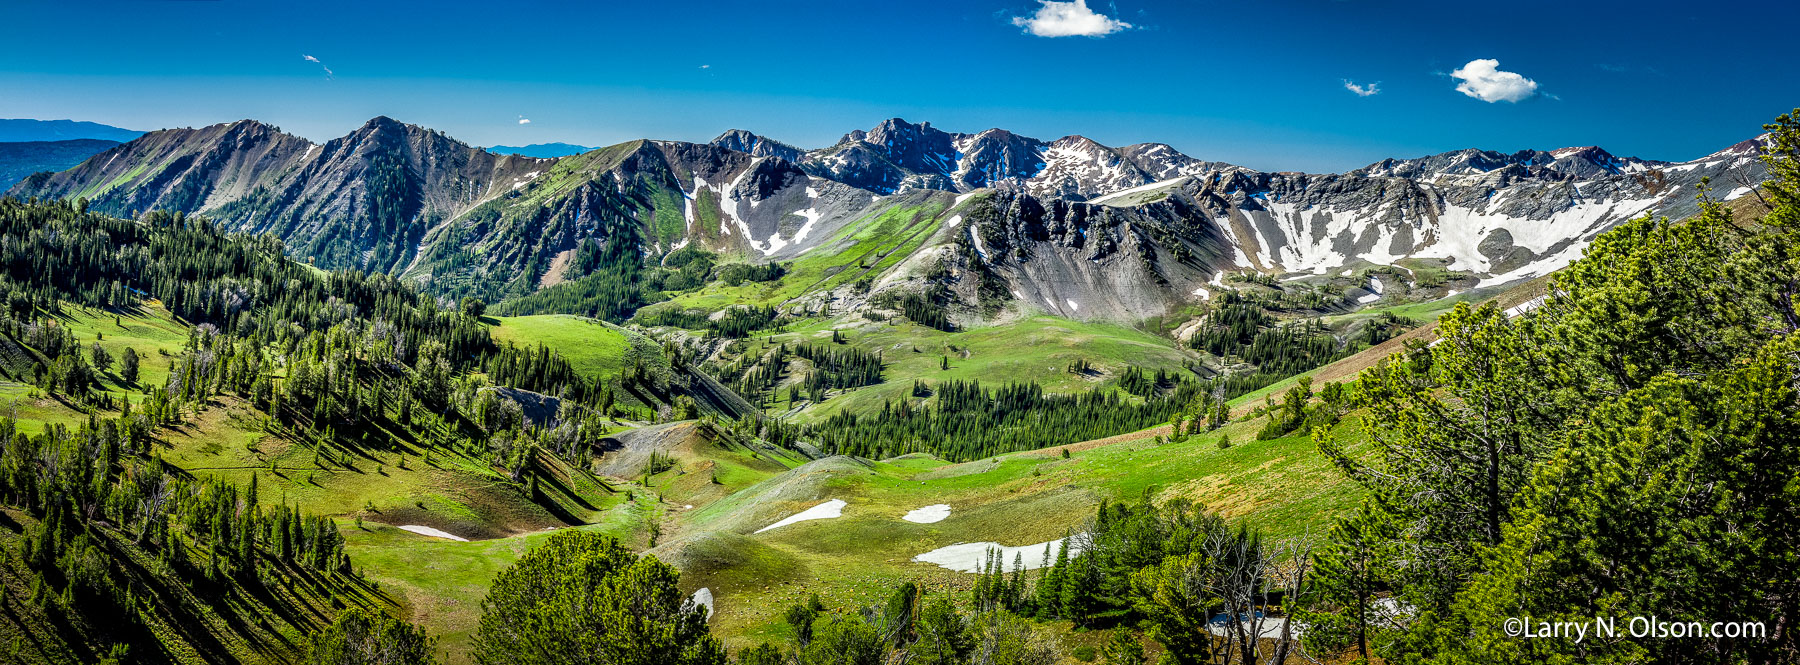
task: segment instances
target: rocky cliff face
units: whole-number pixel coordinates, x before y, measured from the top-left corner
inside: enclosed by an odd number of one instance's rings
[[[1634,215],[1692,213],[1701,178],[1711,177],[1718,196],[1739,197],[1763,177],[1756,139],[1687,163],[1621,158],[1594,147],[1504,153],[1464,150],[1412,159],[1389,159],[1343,174],[1264,173],[1187,156],[1162,143],[1111,148],[1077,135],[1045,142],[998,129],[965,135],[896,119],[848,134],[835,146],[809,152],[738,129],[707,143],[637,141],[553,159],[493,155],[428,129],[378,117],[344,137],[316,145],[255,121],[153,133],[94,156],[71,170],[18,184],[11,195],[89,198],[95,208],[115,213],[162,208],[210,215],[236,228],[279,234],[296,254],[328,267],[389,272],[417,280],[441,294],[506,298],[558,282],[583,243],[627,237],[647,256],[694,244],[754,262],[851,255],[857,231],[894,212],[925,221],[905,260],[875,277],[874,290],[924,287],[927,274],[977,315],[1002,307],[1026,307],[1078,318],[1139,319],[1210,297],[1229,273],[1251,271],[1291,280],[1425,260],[1466,277],[1458,289],[1494,285],[1547,273],[1573,260],[1596,234]]]
[[[249,120],[201,128],[157,131],[95,156],[72,169],[16,188],[23,195],[88,198],[95,209],[123,215],[135,210],[165,209],[208,214],[237,229],[278,234],[300,255],[327,267],[387,272],[406,265],[424,231],[531,177],[531,168],[546,168],[550,160],[492,155],[436,132],[379,116],[348,135],[319,145],[282,132],[278,128]]]

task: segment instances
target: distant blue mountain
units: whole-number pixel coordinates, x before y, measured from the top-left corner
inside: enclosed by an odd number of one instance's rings
[[[590,147],[558,142],[552,143],[534,144],[520,147],[510,146],[496,146],[486,149],[492,153],[501,155],[516,154],[529,157],[544,158],[561,157],[583,153],[595,149]]]
[[[77,139],[62,141],[0,142],[0,193],[34,173],[62,171],[73,167],[94,155],[120,145],[119,141],[100,139]]]
[[[20,119],[0,119],[0,142],[55,141],[64,141],[78,139],[97,139],[126,142],[141,136],[144,132],[131,130],[87,121]]]

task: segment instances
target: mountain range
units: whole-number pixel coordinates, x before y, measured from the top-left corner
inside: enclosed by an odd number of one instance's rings
[[[857,284],[818,289],[790,299],[789,306],[859,306],[898,292],[938,289],[956,320],[977,321],[1019,311],[1040,311],[1072,318],[1130,321],[1165,315],[1210,296],[1238,272],[1313,283],[1381,265],[1412,273],[1427,263],[1457,277],[1444,291],[1495,286],[1547,273],[1575,259],[1593,236],[1634,215],[1691,213],[1705,177],[1723,199],[1741,196],[1762,180],[1761,139],[1748,140],[1693,161],[1667,162],[1615,156],[1596,146],[1510,153],[1464,150],[1410,159],[1388,159],[1340,175],[1262,171],[1190,157],[1160,142],[1112,148],[1078,135],[1045,141],[999,129],[959,134],[895,118],[845,134],[835,145],[810,151],[743,130],[730,130],[707,144],[643,139],[555,158],[476,148],[437,131],[379,116],[344,137],[317,144],[255,121],[151,132],[54,174],[36,174],[8,190],[11,196],[87,198],[93,208],[117,214],[162,208],[209,216],[234,229],[276,234],[293,254],[325,267],[392,273],[442,295],[504,299],[581,278],[588,262],[575,260],[584,245],[632,236],[637,251],[654,258],[693,244],[750,262],[819,260],[851,255],[871,223],[902,216],[908,241],[884,252],[889,261]],[[1377,278],[1334,290],[1349,306],[1382,290]]]
[[[91,122],[62,119],[54,120],[22,119],[0,119],[0,142],[59,141],[82,139],[97,139],[118,142],[128,141],[141,136],[144,132]]]
[[[119,141],[100,139],[73,139],[57,141],[36,141],[0,142],[0,188],[10,187],[33,173],[48,171],[59,171],[74,167],[93,155],[120,145]]]
[[[560,142],[533,144],[522,146],[493,146],[487,150],[498,155],[519,155],[529,157],[551,158],[568,156],[583,153],[596,148]]]

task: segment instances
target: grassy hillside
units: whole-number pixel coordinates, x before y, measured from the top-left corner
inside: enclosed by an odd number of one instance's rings
[[[570,315],[537,315],[517,317],[487,317],[492,326],[491,335],[498,342],[520,345],[542,344],[557,350],[582,374],[588,376],[617,376],[625,365],[630,345],[627,333],[616,327],[597,320]]]
[[[1013,382],[1036,382],[1053,392],[1080,392],[1100,387],[1132,366],[1147,372],[1162,370],[1185,373],[1181,362],[1189,356],[1174,348],[1170,340],[1115,324],[1075,321],[1047,316],[1038,316],[1003,324],[953,332],[941,331],[899,319],[881,322],[860,322],[848,325],[832,321],[807,322],[780,333],[757,338],[747,343],[746,354],[755,355],[773,344],[830,345],[833,330],[843,334],[847,346],[883,356],[883,382],[833,397],[799,415],[806,420],[821,419],[835,413],[877,411],[884,402],[908,395],[915,379],[931,384],[946,381],[979,381],[992,385]],[[1069,372],[1070,365],[1078,360],[1090,361],[1094,369],[1082,375]],[[947,358],[949,369],[941,369]]]
[[[126,653],[132,663],[288,662],[309,633],[327,624],[345,607],[389,608],[390,591],[366,581],[328,577],[299,566],[273,563],[255,581],[232,578],[196,584],[147,550],[132,545],[129,532],[104,528],[91,533],[113,565],[118,566],[117,581],[133,591],[124,610],[107,613],[107,601],[79,594],[61,598],[32,587],[36,574],[16,552],[25,549],[25,534],[39,523],[22,510],[0,509],[0,571],[0,663],[97,663],[112,654],[113,646],[133,641],[138,649]]]
[[[656,551],[683,566],[685,587],[711,589],[718,605],[715,631],[740,644],[792,638],[779,613],[813,592],[844,606],[875,604],[899,582],[911,580],[930,590],[967,589],[974,577],[911,558],[954,543],[990,541],[1013,547],[1053,540],[1083,527],[1101,501],[1135,501],[1148,495],[1158,502],[1180,497],[1204,504],[1231,518],[1281,536],[1320,531],[1337,513],[1356,504],[1360,495],[1320,456],[1306,435],[1255,442],[1255,433],[1267,419],[1242,421],[1181,443],[1156,443],[1167,427],[1068,446],[1070,457],[1063,459],[1057,448],[949,465],[921,455],[867,463],[837,457],[813,463],[697,509],[679,520],[679,537]],[[832,498],[847,502],[841,518],[804,521],[759,534],[753,531]],[[907,512],[932,504],[950,504],[951,516],[931,525],[902,521]],[[1358,419],[1350,416],[1336,430],[1345,440],[1360,440]],[[1216,445],[1221,435],[1239,443],[1225,450]]]
[[[950,197],[940,196],[926,198],[922,203],[899,203],[876,208],[863,217],[845,224],[839,231],[812,250],[788,263],[787,273],[777,280],[769,282],[748,282],[735,286],[715,282],[697,290],[677,294],[667,303],[646,308],[647,313],[671,307],[715,311],[733,305],[783,305],[804,294],[821,292],[881,274],[913,253],[939,228]],[[706,219],[703,213],[699,228],[716,228],[717,219]]]

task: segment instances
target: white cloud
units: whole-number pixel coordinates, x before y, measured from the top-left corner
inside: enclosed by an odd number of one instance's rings
[[[334,77],[334,72],[327,66],[318,58],[304,53],[302,56],[305,61],[320,65],[328,80]]]
[[[527,118],[520,116],[518,120],[518,124],[522,125],[529,124],[532,122],[529,118]]]
[[[1085,0],[1060,1],[1054,0],[1039,0],[1041,5],[1035,14],[1030,17],[1013,17],[1012,24],[1023,28],[1030,34],[1042,37],[1084,36],[1100,37],[1134,27],[1130,24],[1095,12],[1088,7]]]
[[[1379,94],[1379,82],[1364,85],[1360,85],[1350,80],[1346,79],[1342,81],[1345,89],[1361,97],[1367,97]]]
[[[1476,59],[1451,72],[1449,76],[1462,80],[1455,89],[1470,97],[1491,103],[1503,101],[1516,103],[1535,95],[1539,86],[1536,82],[1517,73],[1498,70],[1498,61],[1494,59]]]
[[[708,69],[710,68],[710,64],[704,64],[700,66],[699,65],[699,69]]]

